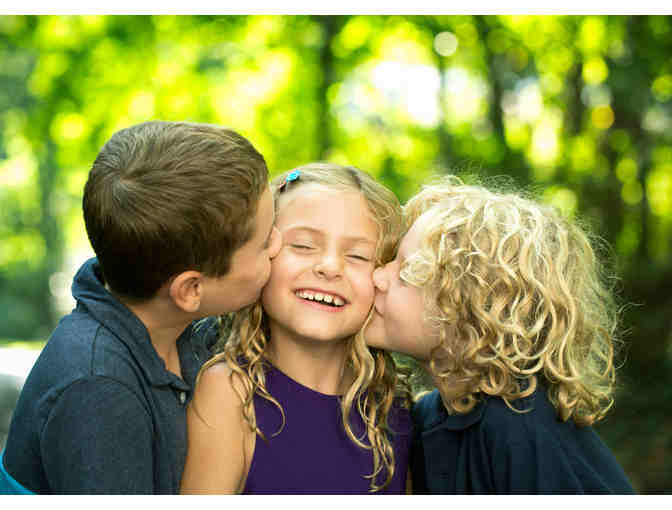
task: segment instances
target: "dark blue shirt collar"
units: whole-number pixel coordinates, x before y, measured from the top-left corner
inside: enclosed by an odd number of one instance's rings
[[[127,347],[150,382],[153,386],[171,385],[181,390],[190,390],[190,385],[166,369],[165,364],[156,351],[145,326],[139,318],[105,288],[99,261],[94,257],[84,263],[73,279],[72,293],[78,305],[113,334]],[[181,334],[177,341],[178,349],[191,338],[193,325],[189,325]]]

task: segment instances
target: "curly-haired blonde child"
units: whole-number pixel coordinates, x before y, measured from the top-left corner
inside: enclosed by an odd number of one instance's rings
[[[236,315],[222,351],[204,365],[188,415],[189,448],[181,492],[194,493],[298,494],[397,493],[405,492],[411,427],[410,412],[397,397],[398,380],[392,358],[385,351],[367,348],[357,334],[370,313],[374,299],[373,269],[392,259],[402,226],[401,208],[394,194],[367,174],[352,167],[313,163],[276,177],[271,184],[276,196],[276,226],[283,235],[282,248],[272,262],[271,277],[257,304]]]
[[[415,434],[411,472],[415,493],[633,493],[626,475],[590,425],[603,418],[613,402],[614,378],[614,343],[618,310],[586,232],[551,207],[512,193],[496,192],[477,185],[466,185],[454,176],[423,188],[403,209],[410,229],[402,241],[395,260],[375,271],[375,312],[365,332],[367,344],[413,355],[431,376],[437,388],[413,407]]]

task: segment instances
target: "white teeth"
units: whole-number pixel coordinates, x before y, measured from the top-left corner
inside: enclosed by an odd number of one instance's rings
[[[313,292],[305,290],[299,290],[294,293],[301,298],[315,301],[319,301],[330,304],[334,304],[335,306],[340,307],[345,304],[344,300],[337,296],[322,293],[318,292],[313,293]]]

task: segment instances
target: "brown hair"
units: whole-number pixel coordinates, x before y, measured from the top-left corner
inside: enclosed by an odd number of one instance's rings
[[[131,300],[145,300],[150,298],[173,276],[189,269],[198,270],[209,276],[222,276],[228,272],[233,252],[253,236],[254,219],[260,197],[267,185],[268,170],[263,157],[248,140],[231,130],[214,125],[183,122],[150,121],[117,131],[102,148],[92,166],[84,189],[83,210],[88,237],[101,265],[105,280],[113,291]]]

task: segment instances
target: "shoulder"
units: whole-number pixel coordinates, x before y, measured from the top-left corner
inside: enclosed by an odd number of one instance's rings
[[[244,394],[244,388],[239,379],[233,376],[231,369],[226,362],[222,361],[213,364],[202,371],[194,392],[191,408],[203,419],[209,422],[213,421],[214,427],[223,422],[240,421],[240,415],[241,399],[239,394]]]
[[[431,428],[437,425],[447,417],[439,392],[436,389],[431,392],[424,395],[412,405],[411,416],[414,426],[420,430]]]
[[[405,399],[401,397],[394,398],[394,400],[388,414],[388,424],[393,432],[398,435],[406,435],[410,433],[413,427],[411,416],[411,412]]]
[[[532,395],[507,403],[502,397],[486,397],[483,422],[489,427],[497,431],[510,430],[522,436],[529,437],[530,430],[545,425],[555,425],[558,421],[553,407],[547,397],[544,390],[539,388]]]
[[[106,377],[90,376],[76,380],[53,398],[43,410],[44,427],[40,430],[45,440],[63,441],[68,437],[75,444],[80,438],[110,436],[110,443],[130,438],[151,437],[154,426],[154,416],[148,403],[142,395],[120,382]]]
[[[511,452],[515,450],[518,457],[535,456],[542,452],[545,458],[564,457],[577,443],[577,430],[572,422],[564,422],[559,419],[543,388],[539,388],[530,396],[507,403],[502,397],[487,397],[484,402],[483,416],[478,428],[478,435],[487,441],[493,451]]]
[[[198,382],[195,389],[195,394],[202,398],[209,397],[214,397],[223,392],[227,395],[235,390],[231,375],[232,371],[225,361],[219,361],[201,371]]]
[[[69,327],[70,317],[69,315],[54,332],[40,354],[24,385],[25,392],[31,394],[33,398],[48,404],[58,399],[63,393],[75,391],[82,388],[95,392],[102,391],[111,386],[121,386],[135,393],[139,393],[139,378],[140,372],[136,362],[125,347],[109,338],[110,334],[97,323],[88,330],[91,321],[78,321],[87,323],[86,329]]]
[[[80,413],[87,414],[90,410],[95,409],[96,413],[103,412],[118,414],[125,412],[143,412],[150,415],[149,406],[146,400],[136,388],[115,378],[97,375],[92,375],[85,377],[78,378],[60,392],[57,399],[57,405],[78,408]]]
[[[194,392],[194,396],[187,411],[188,453],[181,483],[181,493],[208,493],[219,494],[236,492],[240,490],[247,468],[246,459],[251,459],[254,448],[254,434],[244,421],[242,410],[242,402],[237,390],[243,390],[242,386],[235,377],[231,378],[232,372],[226,362],[217,362],[202,371]]]
[[[74,312],[64,317],[50,337],[40,357],[44,359],[49,371],[56,376],[61,376],[74,378],[91,375],[107,375],[113,377],[117,371],[119,377],[135,379],[135,372],[134,368],[139,364],[127,345],[97,320],[84,313]]]

